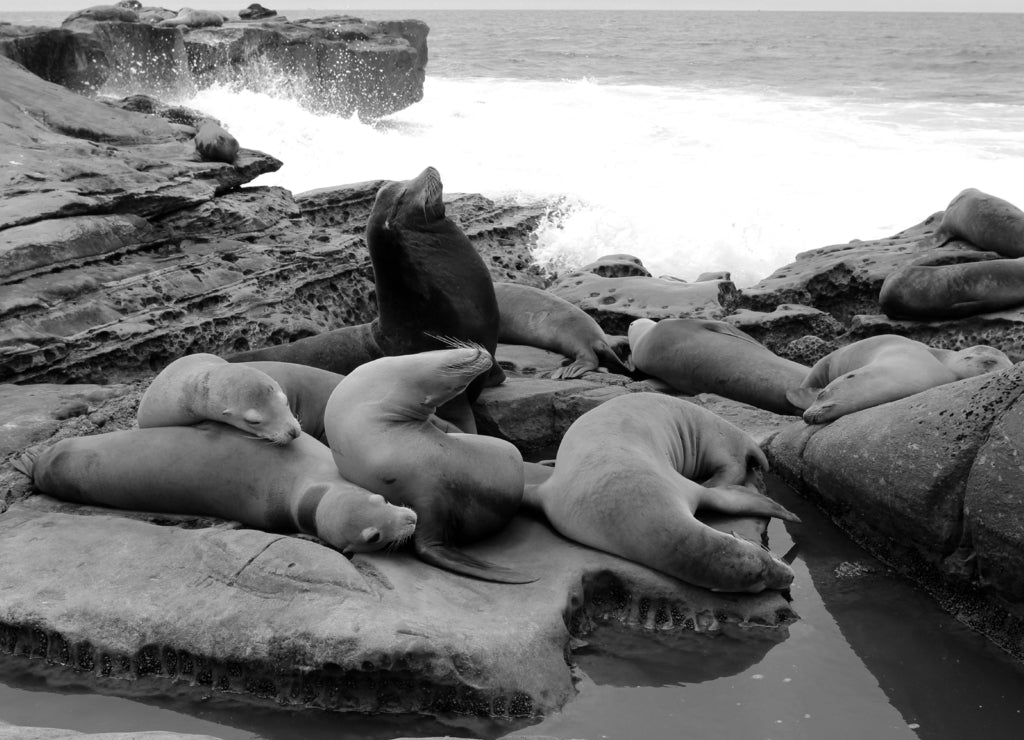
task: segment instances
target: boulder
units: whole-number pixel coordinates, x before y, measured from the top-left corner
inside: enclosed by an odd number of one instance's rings
[[[257,3],[253,3],[238,12],[238,16],[244,20],[257,20],[277,16],[277,10],[268,9]]]
[[[790,343],[808,336],[816,337],[827,343],[844,333],[845,327],[827,313],[811,307],[792,304],[781,304],[769,312],[755,311],[748,309],[739,309],[723,319],[748,334],[777,354],[800,362],[790,355]],[[806,357],[806,353],[798,348],[794,351],[802,357]]]
[[[427,25],[414,20],[376,22],[347,16],[333,16],[292,22],[276,17],[225,22],[219,13],[186,9],[172,18],[148,8],[139,11],[115,6],[101,6],[70,15],[59,30],[5,25],[0,31],[0,55],[10,57],[45,79],[79,91],[117,94],[152,93],[166,97],[183,95],[218,82],[261,91],[270,75],[290,82],[298,99],[311,109],[349,116],[356,112],[365,119],[373,119],[400,110],[422,99],[427,53]]]
[[[643,276],[603,277],[591,272],[575,272],[562,277],[548,288],[551,292],[581,308],[595,319],[607,334],[626,334],[630,323],[637,318],[649,318],[654,319],[684,317],[690,318],[721,319],[737,306],[738,293],[732,281],[708,281],[693,283]]]
[[[964,590],[981,592],[1002,615],[996,640],[1019,656],[1024,655],[1024,578],[1024,529],[1020,526],[1023,502],[1022,425],[1024,410],[1024,363],[1009,369],[945,385],[893,402],[845,416],[827,425],[809,426],[800,422],[784,428],[770,439],[767,449],[774,470],[826,509],[849,533],[883,558],[934,589],[955,611],[971,601],[950,596]]]

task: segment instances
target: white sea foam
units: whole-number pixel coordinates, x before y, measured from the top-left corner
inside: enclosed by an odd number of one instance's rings
[[[997,104],[881,103],[717,90],[599,84],[594,82],[427,78],[424,100],[372,127],[353,119],[309,113],[285,97],[212,88],[184,102],[219,117],[245,147],[263,150],[286,162],[281,171],[261,177],[256,184],[285,186],[294,192],[375,178],[408,179],[429,164],[440,170],[447,192],[479,192],[491,197],[546,198],[559,205],[539,234],[538,259],[559,266],[580,264],[609,252],[637,254],[653,272],[691,279],[703,271],[730,270],[739,286],[751,285],[804,250],[836,243],[888,236],[941,209],[964,187],[977,187],[1024,206],[1024,108]]]

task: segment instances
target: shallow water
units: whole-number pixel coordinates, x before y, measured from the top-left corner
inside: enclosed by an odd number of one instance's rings
[[[790,739],[919,738],[942,740],[982,737],[995,740],[1024,737],[1024,669],[994,646],[940,610],[928,596],[886,568],[844,537],[819,511],[774,479],[771,493],[804,519],[800,525],[772,523],[768,532],[776,553],[798,544],[792,598],[801,619],[782,632],[763,634],[732,630],[719,635],[641,633],[614,625],[599,626],[575,653],[582,673],[578,697],[559,712],[533,725],[472,719],[341,715],[315,711],[288,711],[183,689],[170,697],[160,684],[92,684],[90,678],[19,657],[0,660],[0,720],[20,724],[64,727],[84,731],[172,730],[208,734],[223,738],[378,740],[394,737],[444,735],[495,738],[515,730],[564,738],[656,740],[683,737],[717,737]],[[124,698],[116,695],[129,691],[163,693],[163,698]]]

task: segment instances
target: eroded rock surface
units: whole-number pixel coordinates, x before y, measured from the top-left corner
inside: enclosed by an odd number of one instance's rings
[[[120,8],[102,7],[71,14],[59,29],[11,26],[0,27],[0,54],[12,58],[42,78],[78,91],[125,95],[141,92],[166,97],[180,96],[215,83],[233,84],[260,91],[271,85],[287,86],[292,94],[309,108],[349,116],[356,112],[365,119],[379,118],[422,100],[426,63],[428,26],[418,20],[374,21],[343,15],[293,21],[280,16],[223,21],[219,14],[210,14],[220,23],[207,23]]]
[[[830,424],[814,426],[798,423],[782,429],[767,446],[773,469],[828,510],[846,530],[888,561],[894,562],[934,590],[958,616],[990,633],[1017,656],[1024,656],[1024,578],[1024,533],[1019,522],[1024,521],[1024,428],[1024,363],[1009,369],[941,386],[904,399],[845,416]],[[988,606],[979,609],[977,598],[958,600],[958,589],[978,594]]]

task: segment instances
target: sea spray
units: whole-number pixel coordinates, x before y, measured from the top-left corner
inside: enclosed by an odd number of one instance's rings
[[[286,162],[280,171],[261,177],[255,184],[281,185],[295,192],[370,179],[406,179],[431,164],[440,170],[447,192],[479,192],[496,199],[547,200],[552,213],[538,231],[537,260],[563,270],[612,252],[638,255],[653,273],[692,279],[703,271],[729,270],[740,287],[748,286],[794,258],[801,251],[856,239],[875,239],[895,233],[942,209],[963,187],[975,187],[1024,204],[1019,175],[1024,158],[1024,114],[1018,106],[910,101],[884,102],[708,88],[609,84],[588,80],[456,79],[427,77],[424,101],[372,124],[310,112],[268,81],[266,94],[214,86],[183,102],[220,118],[245,147],[266,151]]]

